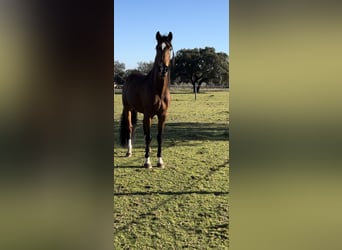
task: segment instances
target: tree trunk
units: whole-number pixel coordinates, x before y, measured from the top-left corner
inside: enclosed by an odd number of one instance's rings
[[[193,83],[193,93],[199,93],[199,92],[201,85],[197,83]]]
[[[196,82],[197,81],[192,81],[193,88],[193,92],[195,95],[195,101],[197,98],[197,87],[198,89]]]
[[[197,92],[198,94],[201,86],[201,85],[206,79],[201,79],[203,80],[200,80],[197,86]]]
[[[193,87],[193,93],[196,93],[196,83],[192,83]]]

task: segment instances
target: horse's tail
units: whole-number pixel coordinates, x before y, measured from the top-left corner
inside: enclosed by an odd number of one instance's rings
[[[122,147],[128,146],[127,145],[129,137],[129,130],[127,117],[124,112],[123,112],[121,116],[120,125],[120,143]],[[131,112],[131,120],[133,128],[132,129],[132,138],[134,138],[135,129],[137,122],[137,111],[133,110]]]

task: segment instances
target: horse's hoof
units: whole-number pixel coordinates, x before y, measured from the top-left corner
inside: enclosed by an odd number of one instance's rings
[[[132,153],[127,152],[126,155],[126,157],[131,157],[132,155]]]
[[[151,163],[146,163],[145,162],[144,167],[148,169],[152,169],[152,167]]]
[[[164,163],[157,163],[157,167],[162,169],[166,167],[165,166]]]

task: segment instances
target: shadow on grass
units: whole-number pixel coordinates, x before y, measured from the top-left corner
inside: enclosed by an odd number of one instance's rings
[[[135,225],[141,223],[141,220],[152,214],[155,211],[159,209],[166,204],[177,198],[178,195],[194,194],[203,195],[211,194],[222,195],[226,195],[230,192],[214,191],[195,191],[191,190],[197,183],[212,175],[220,169],[228,166],[228,162],[225,162],[224,164],[211,168],[209,172],[201,178],[194,181],[188,186],[184,187],[182,191],[171,191],[143,192],[121,193],[114,193],[114,196],[121,196],[128,195],[132,196],[134,195],[141,196],[145,195],[156,194],[168,195],[171,196],[150,209],[146,213],[142,213],[132,220],[126,224],[113,230],[117,232],[121,232],[127,230],[131,225]]]
[[[225,195],[229,194],[229,192],[211,191],[165,191],[167,192],[161,191],[156,191],[154,192],[139,192],[121,193],[114,193],[114,196],[126,196],[145,195],[182,195],[195,194],[212,195],[210,194],[219,195]]]
[[[125,155],[117,155],[114,157],[121,158],[127,158],[127,156]]]
[[[229,140],[229,128],[227,124],[217,123],[207,123],[189,122],[171,123],[171,122],[166,124],[164,139],[170,139],[182,141],[187,140],[202,140],[225,141]]]
[[[229,141],[229,128],[227,124],[219,123],[210,123],[188,122],[170,122],[166,123],[165,130],[163,134],[163,147],[169,147],[176,146],[178,142],[197,141]],[[144,137],[143,133],[142,124],[138,123],[136,130],[134,143],[133,147],[138,148],[144,148]],[[115,142],[114,146],[117,147],[119,146],[119,122],[115,120],[114,125],[114,134]],[[157,125],[155,121],[151,129],[152,137],[156,142],[157,129]]]
[[[140,166],[114,166],[114,170],[115,169],[117,168],[118,169],[146,169],[146,167],[142,165]],[[127,157],[122,157],[125,158]]]

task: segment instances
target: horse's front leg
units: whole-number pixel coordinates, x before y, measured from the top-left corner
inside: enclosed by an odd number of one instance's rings
[[[152,139],[151,132],[151,119],[149,116],[145,115],[144,116],[143,125],[144,129],[145,141],[145,160],[144,167],[148,168],[152,168],[151,162],[150,159],[150,144]]]
[[[158,158],[157,167],[163,168],[165,167],[164,163],[162,159],[162,134],[164,129],[166,117],[166,115],[164,114],[158,116],[158,132],[157,136],[158,146],[157,156]]]

